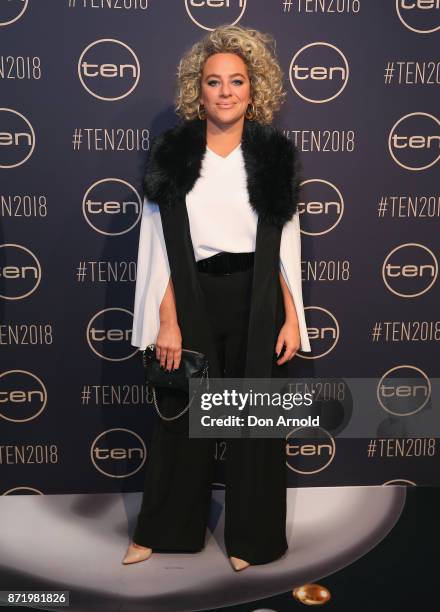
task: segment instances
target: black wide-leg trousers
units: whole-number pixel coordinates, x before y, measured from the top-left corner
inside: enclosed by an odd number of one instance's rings
[[[211,497],[211,487],[214,475],[216,439],[188,438],[188,411],[181,418],[165,422],[155,413],[154,431],[146,462],[145,483],[141,507],[133,536],[134,542],[158,551],[179,552],[197,552],[204,547]],[[286,529],[286,463],[284,438],[231,438],[226,440],[225,479],[225,521],[224,538],[227,555],[243,559],[252,564],[267,563],[280,557],[287,550]],[[225,377],[243,377],[244,370],[253,273],[251,269],[222,275],[199,272],[199,280],[204,293],[221,367]],[[156,389],[158,406],[167,417],[176,414],[182,407],[182,393]],[[281,290],[279,286],[277,316],[277,331],[284,321],[284,309]]]

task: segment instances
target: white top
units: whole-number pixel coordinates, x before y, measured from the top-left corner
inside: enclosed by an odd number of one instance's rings
[[[192,242],[196,261],[213,255],[221,251],[236,252],[255,252],[258,215],[250,205],[247,188],[247,177],[240,143],[227,157],[223,157],[206,148],[199,176],[192,189],[186,196],[186,201]],[[148,344],[155,343],[160,325],[159,310],[170,276],[170,271],[160,214],[159,206],[145,198],[140,229],[133,325],[131,345],[144,349]],[[301,272],[301,245],[299,215],[297,211],[283,226],[280,247],[280,269],[292,295],[298,318],[301,344],[300,351],[311,352],[306,325],[302,295]]]
[[[186,202],[190,226],[191,237],[196,261],[209,257],[221,251],[234,252],[251,252],[255,250],[258,215],[250,206],[246,182],[247,178],[240,144],[227,157],[223,157],[213,152],[207,147],[202,163],[199,179],[195,183],[193,189],[186,195]]]

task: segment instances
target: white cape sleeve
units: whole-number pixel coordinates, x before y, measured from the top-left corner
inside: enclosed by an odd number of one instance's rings
[[[301,271],[301,241],[299,215],[298,210],[289,221],[283,225],[280,247],[280,269],[291,293],[297,314],[300,334],[300,350],[304,352],[311,352],[311,348],[307,330],[303,303]]]
[[[143,350],[148,344],[155,343],[160,325],[159,309],[170,277],[170,270],[159,209],[158,205],[144,198],[138,249],[137,270],[131,344]]]

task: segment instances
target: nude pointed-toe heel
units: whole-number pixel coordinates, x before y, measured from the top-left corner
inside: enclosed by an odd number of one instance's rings
[[[234,570],[239,571],[249,567],[250,563],[246,561],[236,557],[231,556],[229,558]]]
[[[128,564],[135,563],[147,560],[152,555],[153,551],[151,548],[144,547],[132,542],[129,546],[127,550],[126,554],[121,564]]]

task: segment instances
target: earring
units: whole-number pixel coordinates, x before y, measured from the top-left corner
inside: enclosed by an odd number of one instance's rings
[[[256,119],[255,118],[256,114],[254,102],[251,102],[252,109],[249,114],[249,106],[248,109],[246,110],[245,117],[250,120]]]
[[[200,120],[202,120],[206,118],[206,110],[204,116],[201,116],[200,112],[201,107],[202,109],[205,107],[203,105],[202,108],[200,104],[201,103],[198,103],[197,110],[197,114]]]

